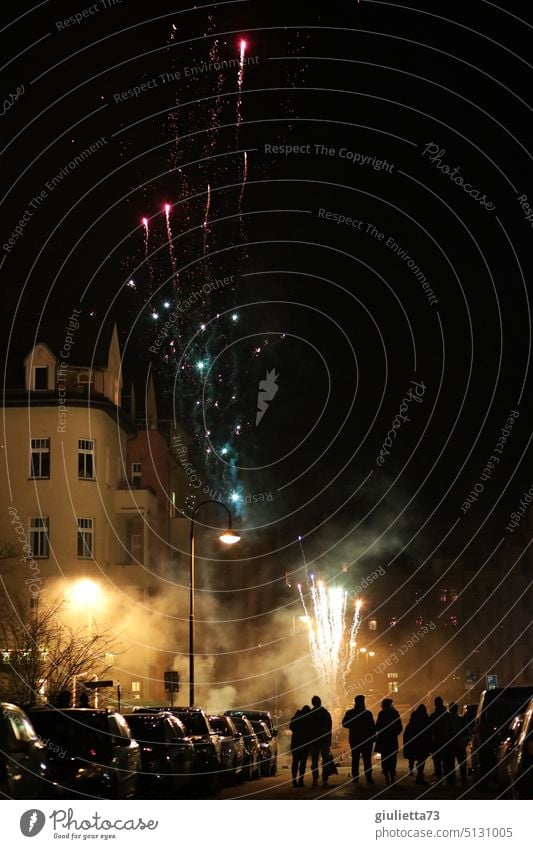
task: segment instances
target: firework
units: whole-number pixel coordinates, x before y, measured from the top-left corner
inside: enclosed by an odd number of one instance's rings
[[[164,206],[164,210],[166,219],[166,225],[167,237],[169,249],[169,253],[176,293],[178,288],[177,271],[176,262],[174,252],[173,243],[173,239],[170,221],[170,214],[171,206],[167,202]]]
[[[144,253],[146,266],[147,266],[149,282],[149,288],[150,296],[153,292],[153,284],[154,276],[152,263],[149,254],[149,221],[147,217],[142,217],[142,225],[144,229]]]
[[[204,257],[207,252],[207,244],[208,228],[209,216],[211,201],[211,187],[208,182],[207,187],[206,206],[205,208],[203,228],[204,230]]]
[[[311,658],[313,665],[330,702],[336,705],[340,703],[346,694],[346,679],[351,667],[355,653],[357,634],[361,619],[361,600],[356,600],[352,617],[348,615],[348,592],[339,586],[330,586],[321,580],[315,582],[314,575],[310,575],[309,592],[311,603],[308,609],[300,583],[298,590],[304,613],[301,619],[307,626]]]
[[[240,45],[240,57],[238,74],[237,78],[238,90],[236,112],[237,143],[238,139],[239,130],[242,119],[241,112],[242,96],[242,92],[244,77],[245,51],[246,51],[247,44],[245,40],[241,38]]]

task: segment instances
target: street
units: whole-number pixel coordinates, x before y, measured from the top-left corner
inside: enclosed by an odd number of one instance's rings
[[[350,777],[349,756],[344,758],[338,774],[330,778],[328,787],[321,786],[321,780],[316,788],[311,786],[312,779],[309,767],[306,773],[304,788],[293,787],[290,769],[290,755],[286,754],[279,757],[277,776],[250,781],[242,785],[226,787],[216,794],[216,798],[227,799],[277,799],[281,800],[296,799],[325,799],[428,800],[481,799],[496,798],[498,790],[492,795],[473,786],[470,777],[466,787],[462,787],[458,778],[456,787],[433,783],[431,759],[426,766],[428,787],[416,785],[414,777],[408,775],[407,762],[399,757],[397,779],[391,787],[386,785],[378,763],[373,764],[373,773],[374,785],[368,785],[362,776],[357,784],[353,784]],[[340,751],[334,751],[336,763],[339,763]]]

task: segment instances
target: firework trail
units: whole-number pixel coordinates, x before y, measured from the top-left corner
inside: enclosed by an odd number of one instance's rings
[[[346,679],[351,667],[355,653],[357,635],[361,620],[361,601],[357,599],[349,626],[347,624],[348,592],[341,587],[328,585],[322,580],[315,582],[314,575],[311,575],[309,585],[311,604],[308,609],[300,583],[298,590],[304,613],[302,620],[307,625],[311,660],[332,705],[340,705],[346,693]]]
[[[209,215],[211,203],[211,187],[208,182],[207,189],[206,205],[205,209],[203,226],[204,230],[204,256],[206,255],[207,251],[208,226],[209,220]]]
[[[239,200],[239,215],[242,216],[242,204],[248,172],[248,166],[247,153],[248,152],[244,151],[243,172],[242,182]]]
[[[144,230],[144,248],[145,262],[147,267],[149,280],[149,292],[151,296],[154,288],[154,274],[152,262],[149,256],[149,222],[148,218],[144,217],[142,219],[142,223]]]
[[[236,142],[237,148],[239,141],[239,132],[242,121],[241,109],[242,103],[242,92],[244,77],[245,52],[246,50],[247,44],[245,40],[241,38],[240,47],[240,57],[238,75],[237,77],[238,93],[236,105]]]
[[[173,244],[173,238],[170,221],[170,214],[171,206],[167,202],[164,206],[164,210],[166,219],[166,228],[170,259],[173,275],[173,279],[176,295],[178,291],[178,276]]]

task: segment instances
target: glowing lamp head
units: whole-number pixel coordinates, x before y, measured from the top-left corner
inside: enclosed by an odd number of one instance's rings
[[[233,492],[230,497],[232,502],[235,503],[239,502],[240,500],[240,496],[237,492]]]
[[[247,47],[247,43],[245,39],[241,39],[240,44],[240,49],[242,53],[244,53]]]
[[[75,605],[81,607],[91,607],[96,602],[100,595],[101,589],[99,585],[90,579],[83,579],[76,582],[72,588],[70,594],[70,598]]]
[[[240,536],[231,529],[229,529],[219,536],[219,540],[226,545],[232,545],[240,541]]]
[[[142,218],[142,223],[145,228],[149,227],[148,226],[148,219],[145,217]]]
[[[164,211],[167,216],[170,212],[171,207],[170,204],[166,203],[164,206]]]

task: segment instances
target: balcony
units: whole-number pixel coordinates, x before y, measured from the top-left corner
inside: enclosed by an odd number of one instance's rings
[[[156,515],[157,511],[157,500],[154,492],[150,487],[136,488],[131,488],[127,481],[122,481],[115,492],[115,512],[119,515],[125,515],[135,513],[141,513],[145,515]]]

